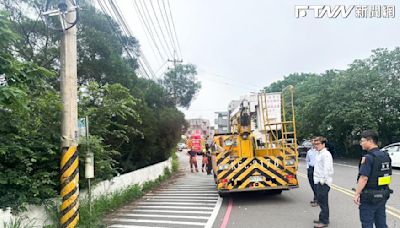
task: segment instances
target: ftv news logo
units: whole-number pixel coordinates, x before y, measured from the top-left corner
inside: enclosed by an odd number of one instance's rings
[[[295,18],[301,18],[306,17],[310,12],[316,18],[336,18],[340,15],[343,18],[347,18],[353,13],[356,18],[395,18],[395,5],[347,5],[349,6],[343,5],[333,5],[335,6],[327,5],[295,5]]]

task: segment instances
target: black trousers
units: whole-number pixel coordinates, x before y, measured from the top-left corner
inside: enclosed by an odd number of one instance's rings
[[[313,197],[313,201],[317,201],[317,196],[315,187],[316,185],[314,183],[314,168],[315,167],[311,166],[307,169],[307,174],[309,183],[312,189],[314,195]]]
[[[330,187],[326,184],[321,185],[323,184],[318,183],[316,186],[317,198],[321,211],[319,215],[319,220],[321,223],[328,224],[329,222],[329,211],[328,198],[328,194],[330,190]]]

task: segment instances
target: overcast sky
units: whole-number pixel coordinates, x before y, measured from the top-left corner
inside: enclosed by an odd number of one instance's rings
[[[353,60],[366,58],[371,55],[371,50],[382,47],[392,49],[400,44],[400,5],[395,1],[369,0],[357,1],[353,0],[341,1],[310,1],[306,0],[286,1],[255,0],[169,0],[184,63],[192,63],[198,67],[198,78],[202,84],[202,88],[192,103],[191,108],[183,110],[187,118],[207,118],[213,123],[216,111],[226,111],[228,103],[232,100],[252,91],[258,91],[265,86],[282,79],[286,75],[297,72],[307,72],[320,73],[330,69],[345,69]],[[354,9],[348,18],[314,18],[313,11],[308,11],[308,16],[301,18],[295,18],[295,5],[328,5],[332,6],[339,5],[395,5],[396,13],[395,18],[356,18]],[[154,58],[154,52],[150,47],[131,0],[119,0],[118,2],[135,36],[139,39],[143,52],[152,64],[154,69],[158,69],[163,62]],[[152,0],[156,7],[158,0]]]

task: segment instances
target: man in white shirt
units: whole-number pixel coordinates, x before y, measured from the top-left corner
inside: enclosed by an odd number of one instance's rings
[[[318,206],[318,204],[315,186],[314,181],[314,171],[315,161],[317,154],[317,150],[313,147],[307,151],[306,159],[307,173],[307,174],[310,186],[311,186],[313,193],[313,199],[310,203],[312,207],[314,207]]]
[[[329,221],[329,215],[328,194],[330,190],[330,185],[332,184],[333,168],[333,161],[332,156],[329,151],[325,148],[326,138],[319,136],[314,139],[313,144],[317,151],[317,155],[315,160],[314,171],[314,184],[316,185],[317,199],[321,209],[318,220],[314,220],[315,226],[313,227],[328,227]]]

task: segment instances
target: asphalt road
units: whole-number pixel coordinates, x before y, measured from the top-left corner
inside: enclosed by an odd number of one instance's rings
[[[259,193],[236,193],[224,198],[222,205],[213,227],[217,228],[224,227],[267,227],[271,228],[276,227],[313,227],[313,219],[317,219],[320,211],[319,207],[312,208],[308,203],[312,198],[312,192],[307,180],[305,164],[304,160],[301,160],[299,166],[299,177],[300,188],[284,192],[280,195],[271,195]],[[357,173],[358,169],[355,161],[340,160],[335,162],[334,167],[334,178],[332,187],[329,194],[330,218],[330,227],[361,227],[359,220],[359,214],[357,206],[353,202],[353,192],[350,190],[355,186]],[[400,170],[394,170],[391,187],[394,191],[389,200],[387,206],[387,221],[389,227],[400,227],[400,201],[399,197],[400,191]],[[233,205],[229,210],[228,204]]]

